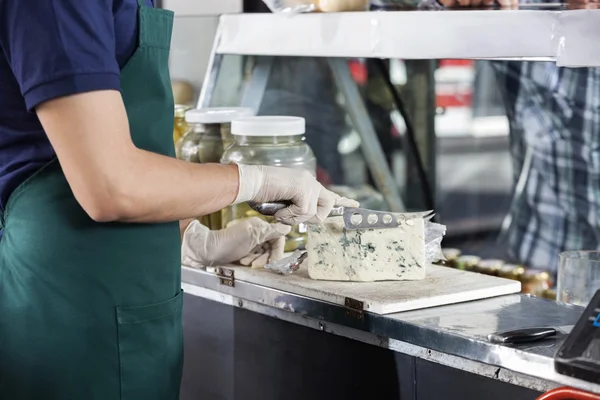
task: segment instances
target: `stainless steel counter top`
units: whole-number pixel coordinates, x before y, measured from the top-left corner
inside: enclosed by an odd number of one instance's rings
[[[182,276],[185,290],[189,293],[276,317],[307,326],[360,340],[476,373],[542,391],[564,385],[600,393],[600,384],[587,383],[557,374],[554,370],[553,358],[566,334],[561,334],[556,338],[532,345],[508,346],[491,344],[486,339],[487,335],[494,332],[538,326],[563,327],[574,325],[582,312],[582,308],[524,295],[513,295],[472,302],[388,315],[379,315],[368,313],[357,314],[344,307],[237,280],[233,287],[223,284],[214,274],[183,267]]]

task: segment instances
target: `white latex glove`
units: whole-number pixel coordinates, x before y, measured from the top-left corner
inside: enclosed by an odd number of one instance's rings
[[[288,225],[295,225],[306,222],[311,223],[320,223],[326,218],[334,206],[355,207],[359,206],[358,202],[340,196],[326,189],[306,170],[292,169],[279,167],[238,165],[239,175],[239,192],[234,204],[251,201],[259,203],[273,201],[292,201],[292,205],[278,212],[275,216],[276,220]]]
[[[256,217],[246,219],[242,219],[222,230],[213,231],[195,220],[188,226],[183,236],[182,251],[182,264],[191,267],[204,267],[216,264],[225,264],[239,261],[243,265],[251,265],[255,267],[262,267],[269,262],[281,259],[284,253],[285,237],[290,231],[291,227],[280,224],[270,224]]]

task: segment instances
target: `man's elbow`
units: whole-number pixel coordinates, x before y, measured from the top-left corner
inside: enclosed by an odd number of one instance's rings
[[[90,218],[96,222],[101,223],[116,222],[121,219],[120,215],[120,211],[115,207],[109,203],[109,204],[82,206]]]
[[[81,206],[91,219],[97,222],[102,223],[125,221],[135,219],[135,215],[133,215],[134,207],[132,207],[133,202],[127,192],[116,190],[106,190],[100,191],[96,188],[78,196],[76,195]]]
[[[96,222],[102,223],[115,222],[119,221],[123,219],[123,211],[119,203],[113,199],[96,199],[92,201],[80,202],[80,204],[89,217]]]

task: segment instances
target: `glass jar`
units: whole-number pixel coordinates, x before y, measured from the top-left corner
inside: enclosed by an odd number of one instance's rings
[[[178,143],[176,147],[177,158],[186,161],[196,163],[219,163],[223,154],[225,144],[231,142],[230,127],[233,119],[254,115],[253,110],[248,108],[208,108],[206,109],[193,109],[185,112],[185,121],[189,128],[183,137]],[[217,230],[222,228],[222,224],[221,219],[222,213],[219,211],[206,216],[200,217],[199,221],[212,230]]]
[[[464,255],[457,258],[456,264],[458,269],[468,271],[473,271],[477,268],[479,263],[481,260],[481,258],[477,256],[469,255]]]
[[[545,291],[549,289],[551,285],[550,278],[550,274],[545,271],[538,270],[534,269],[529,269],[524,272],[521,278],[522,286],[522,293],[529,294],[536,296],[541,297],[543,296]]]
[[[179,142],[183,137],[189,128],[185,120],[185,112],[191,108],[184,105],[175,105],[174,114],[174,125],[173,138],[175,147],[177,148]]]
[[[254,111],[248,108],[234,107],[232,108],[217,108],[195,109],[189,110],[185,112],[185,121],[189,128],[179,143],[176,149],[178,158],[186,161],[200,163],[219,163],[225,148],[231,144],[231,123],[234,119],[246,117],[254,115]]]
[[[487,275],[496,276],[498,275],[498,271],[502,268],[504,264],[504,260],[494,259],[485,259],[480,262],[475,272]]]
[[[548,288],[550,289],[545,290],[542,296],[544,298],[550,300],[556,301],[557,299],[557,292],[556,288]]]
[[[559,262],[557,274],[557,279],[558,301],[586,307],[600,287],[600,251],[567,251],[559,254]]]
[[[459,249],[451,248],[443,248],[442,252],[446,260],[441,264],[452,268],[457,268],[457,262],[462,253]]]
[[[498,270],[498,276],[507,279],[515,280],[520,281],[525,271],[524,267],[518,265],[510,264],[506,264]]]
[[[235,120],[232,125],[233,144],[226,149],[221,160],[222,163],[234,163],[244,165],[261,165],[302,169],[309,171],[312,175],[316,175],[316,159],[312,150],[305,142],[305,119],[298,117],[274,116],[259,116]],[[247,203],[230,206],[222,211],[223,227],[235,220],[256,216],[270,222],[274,222],[273,217],[266,217],[251,209]],[[307,234],[306,224],[300,224],[292,229],[286,240],[285,251],[288,252],[305,247]]]

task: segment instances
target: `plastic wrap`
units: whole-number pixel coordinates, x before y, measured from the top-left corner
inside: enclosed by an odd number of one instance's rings
[[[272,262],[264,266],[266,270],[282,275],[288,275],[298,270],[300,266],[307,256],[307,251],[296,250],[289,256],[280,260]]]
[[[425,221],[425,246],[426,260],[428,264],[443,260],[445,259],[442,249],[441,243],[446,232],[446,226],[441,224],[436,223],[429,221]]]
[[[262,0],[273,12],[280,13],[303,13],[316,11],[327,12],[366,11],[369,6],[369,0]]]

